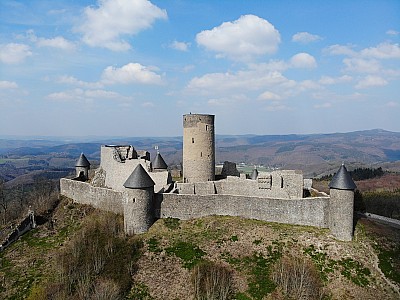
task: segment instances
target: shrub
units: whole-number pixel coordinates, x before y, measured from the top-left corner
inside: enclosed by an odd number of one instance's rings
[[[276,265],[272,273],[272,278],[282,291],[286,297],[293,299],[321,299],[323,296],[323,286],[318,272],[312,262],[306,259],[297,257],[283,257]]]
[[[206,253],[199,248],[198,246],[191,243],[182,241],[177,241],[172,247],[168,247],[166,250],[167,254],[171,255],[173,254],[183,260],[183,267],[190,269],[192,268],[202,260],[202,258]]]
[[[134,238],[126,237],[123,231],[123,221],[121,217],[111,213],[99,212],[89,216],[82,225],[82,228],[76,233],[57,257],[57,262],[54,267],[54,273],[55,277],[51,279],[51,282],[44,283],[45,287],[42,293],[51,299],[119,299],[129,291],[132,283],[131,276],[135,269],[135,264],[140,254],[140,248],[142,245]]]
[[[164,224],[168,229],[173,230],[177,229],[179,228],[180,220],[177,218],[173,218],[170,217],[163,219]]]
[[[229,269],[222,265],[217,264],[210,262],[202,262],[193,268],[192,272],[191,279],[193,286],[195,295],[195,299],[200,300],[212,300],[219,299],[221,300],[228,299],[232,292],[233,281],[232,278],[232,273]]]

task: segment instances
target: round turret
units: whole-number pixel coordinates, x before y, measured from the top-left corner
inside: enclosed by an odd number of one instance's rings
[[[252,180],[257,180],[258,176],[258,171],[256,167],[257,166],[255,166],[250,177]]]
[[[90,164],[86,157],[82,152],[81,154],[75,165],[76,171],[76,177],[82,180],[87,180],[88,178],[88,173],[90,168]]]
[[[353,225],[354,203],[354,191],[356,186],[343,163],[340,168],[333,178],[329,185],[330,191],[329,227],[331,232],[337,239],[345,241],[351,241],[353,237]]]
[[[167,170],[168,167],[163,158],[159,152],[157,152],[157,154],[152,164],[152,167],[154,171],[156,171],[163,170],[161,171]]]
[[[215,177],[215,140],[214,119],[214,115],[194,114],[187,114],[183,116],[183,172],[184,182],[190,183],[199,182],[213,181]]]
[[[125,189],[124,198],[124,222],[125,232],[129,235],[137,234],[146,232],[154,222],[154,209],[153,205],[154,189],[155,183],[146,171],[139,163],[132,173],[128,178],[124,184]]]

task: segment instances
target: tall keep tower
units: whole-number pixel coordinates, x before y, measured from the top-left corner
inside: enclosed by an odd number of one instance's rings
[[[215,144],[214,115],[194,114],[183,115],[183,172],[184,182],[189,183],[198,182],[213,181],[215,177]]]

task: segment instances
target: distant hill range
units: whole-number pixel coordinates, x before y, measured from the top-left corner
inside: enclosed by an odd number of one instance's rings
[[[292,135],[216,135],[216,162],[230,161],[250,165],[261,165],[272,168],[301,169],[307,177],[313,177],[330,174],[336,171],[341,163],[345,162],[350,169],[360,167],[381,167],[385,170],[400,172],[400,133],[376,129],[346,133]],[[169,165],[180,164],[182,160],[182,137],[135,137],[133,138],[88,138],[88,142],[82,142],[82,138],[78,141],[71,139],[69,141],[37,139],[26,140],[8,139],[0,139],[0,176],[5,175],[1,168],[13,162],[21,162],[22,158],[38,162],[42,162],[43,168],[73,168],[75,161],[82,151],[94,163],[98,162],[100,155],[100,145],[105,144],[129,144],[140,150],[148,150],[154,158],[155,151],[153,147],[158,146],[162,155]]]

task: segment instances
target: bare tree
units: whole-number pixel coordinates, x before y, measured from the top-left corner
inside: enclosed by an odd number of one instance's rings
[[[8,202],[5,195],[4,190],[4,185],[2,180],[0,178],[0,207],[3,211],[3,224],[6,224],[7,220],[8,206]]]

